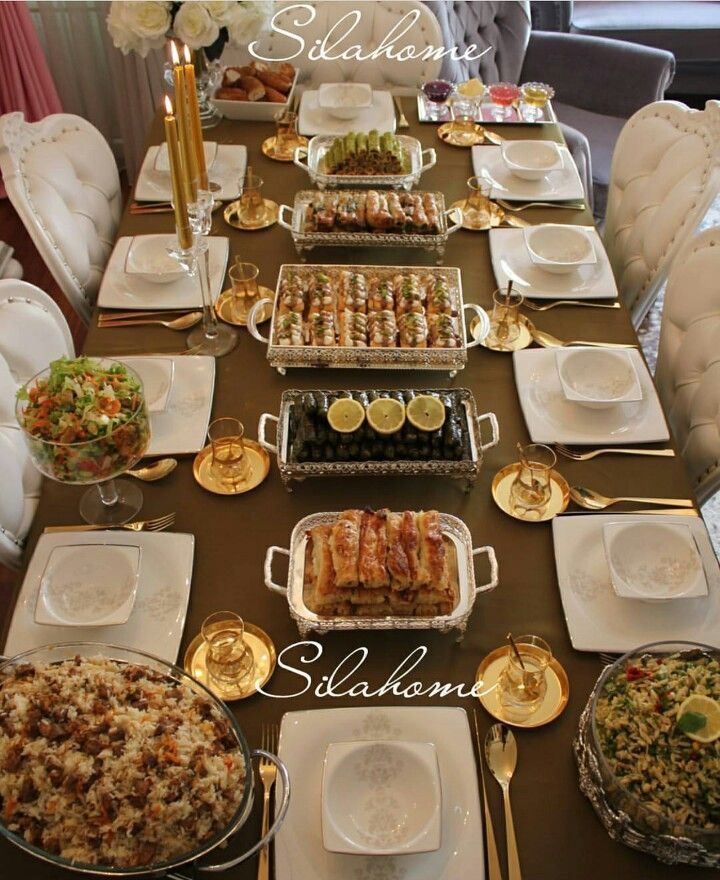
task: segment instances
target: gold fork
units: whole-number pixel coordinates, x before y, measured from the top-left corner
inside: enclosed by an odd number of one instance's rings
[[[277,771],[277,766],[266,758],[262,758],[259,765],[259,772],[264,789],[262,827],[261,836],[265,837],[269,828],[269,815],[271,791],[276,781]],[[273,754],[277,754],[279,734],[278,724],[262,724],[262,749]],[[259,857],[257,880],[269,880],[269,845],[261,849]]]
[[[512,204],[501,198],[496,197],[495,201],[505,209],[514,212],[520,212],[533,207],[537,207],[558,208],[577,211],[584,210],[586,206],[584,202],[549,202],[537,201],[520,204]]]
[[[598,303],[580,300],[560,300],[542,304],[536,303],[525,298],[522,304],[533,311],[543,312],[559,306],[577,306],[581,307],[618,310],[622,305],[618,302],[614,302],[610,304],[604,303]]]
[[[555,450],[567,458],[576,461],[587,461],[604,454],[622,454],[657,457],[673,457],[675,454],[673,449],[644,449],[613,447],[611,448],[602,448],[580,452],[573,450],[563,444],[555,443]]]
[[[51,526],[44,528],[43,533],[82,532],[100,530],[116,529],[133,531],[137,532],[144,531],[159,531],[164,530],[170,527],[174,524],[176,514],[174,512],[151,519],[142,521],[138,521],[117,525],[87,525]]]

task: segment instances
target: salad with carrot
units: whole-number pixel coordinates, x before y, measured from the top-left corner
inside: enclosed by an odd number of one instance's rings
[[[116,362],[102,362],[85,357],[75,359],[61,358],[51,363],[49,368],[30,386],[23,387],[17,394],[21,404],[18,410],[18,419],[25,432],[35,463],[42,472],[57,480],[74,483],[95,482],[111,478],[132,466],[144,454],[149,438],[148,418],[140,382],[123,364]]]

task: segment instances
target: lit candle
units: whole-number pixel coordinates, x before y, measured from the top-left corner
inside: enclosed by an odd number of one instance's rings
[[[165,102],[166,114],[164,120],[166,138],[172,185],[173,201],[176,229],[179,243],[181,248],[188,249],[192,246],[193,237],[188,218],[187,203],[182,180],[180,154],[178,140],[178,126],[169,97],[165,95]]]
[[[197,199],[197,190],[199,174],[189,121],[187,98],[187,89],[183,65],[181,64],[177,48],[174,41],[170,41],[173,64],[173,74],[175,90],[175,108],[177,116],[178,134],[182,167],[182,177],[187,201],[194,203]]]
[[[189,122],[199,175],[199,185],[204,190],[208,190],[209,182],[205,159],[202,131],[197,93],[194,67],[191,62],[191,54],[186,44],[184,50],[185,63],[184,72],[186,97],[188,102]]]

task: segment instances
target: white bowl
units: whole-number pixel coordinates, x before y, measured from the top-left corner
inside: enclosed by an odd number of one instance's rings
[[[643,392],[633,361],[627,351],[597,348],[562,349],[555,352],[557,370],[565,399],[592,409],[605,409],[621,403],[634,402],[642,400]]]
[[[339,119],[349,120],[358,116],[361,110],[369,108],[372,104],[373,91],[369,84],[345,82],[347,83],[324,83],[319,86],[317,97],[319,107],[327,112],[332,116]]]
[[[390,855],[429,852],[439,849],[441,842],[441,791],[438,761],[433,743],[381,741],[331,743],[326,750],[322,784],[322,820],[323,844],[326,850],[342,853],[373,855]]]
[[[157,151],[153,167],[156,172],[165,173],[169,173],[170,170],[167,143],[163,142]],[[205,141],[203,143],[206,167],[209,170],[214,163],[217,156],[218,146],[217,142]]]
[[[215,98],[215,94],[223,87],[219,84],[210,97],[211,102],[223,117],[232,120],[273,122],[278,115],[287,111],[292,104],[295,90],[299,78],[300,70],[296,68],[292,86],[286,97],[285,103],[276,103],[269,101],[260,101],[238,100]]]
[[[559,224],[542,224],[536,226],[526,227],[522,230],[526,247],[532,263],[542,270],[554,274],[567,274],[585,265],[593,265],[598,261],[590,234],[584,227]]]
[[[154,357],[123,357],[119,359],[139,375],[143,385],[143,391],[148,412],[153,413],[162,412],[166,409],[173,383],[175,363],[173,358]]]
[[[167,251],[168,244],[172,241],[172,236],[164,235],[146,235],[133,237],[127,252],[124,270],[126,274],[154,284],[167,284],[178,280],[186,274],[177,261],[170,256]]]
[[[603,528],[603,539],[606,557],[610,570],[613,589],[618,596],[654,602],[691,598],[708,595],[708,587],[701,559],[691,531],[687,525],[635,521],[606,523]]]
[[[501,144],[501,155],[508,170],[513,174],[521,179],[533,181],[541,179],[551,171],[558,170],[563,167],[563,159],[557,144],[553,141],[531,140],[517,141],[503,140]]]
[[[127,622],[133,607],[139,581],[141,548],[135,545],[104,544],[87,545],[68,545],[56,547],[52,550],[42,575],[35,611],[35,622],[39,624],[82,627],[119,625]]]

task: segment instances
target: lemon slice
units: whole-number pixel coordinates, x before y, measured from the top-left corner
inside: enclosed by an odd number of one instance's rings
[[[444,424],[446,416],[444,404],[437,398],[430,395],[418,395],[407,404],[407,417],[411,424],[419,430],[429,432],[438,430]]]
[[[378,433],[384,435],[396,433],[404,424],[406,416],[404,404],[392,398],[377,398],[368,405],[366,412],[368,423]]]
[[[720,737],[720,702],[708,696],[699,694],[692,694],[679,707],[677,716],[679,721],[689,714],[705,717],[705,724],[697,729],[684,729],[681,723],[681,728],[689,738],[702,743],[709,743]]]
[[[362,405],[358,401],[351,398],[340,398],[332,403],[327,412],[327,418],[331,428],[339,433],[350,433],[358,429],[362,424],[365,418],[365,411]]]
[[[483,96],[485,92],[485,85],[477,78],[473,78],[463,83],[462,83],[457,86],[457,91],[465,97],[476,98]]]

